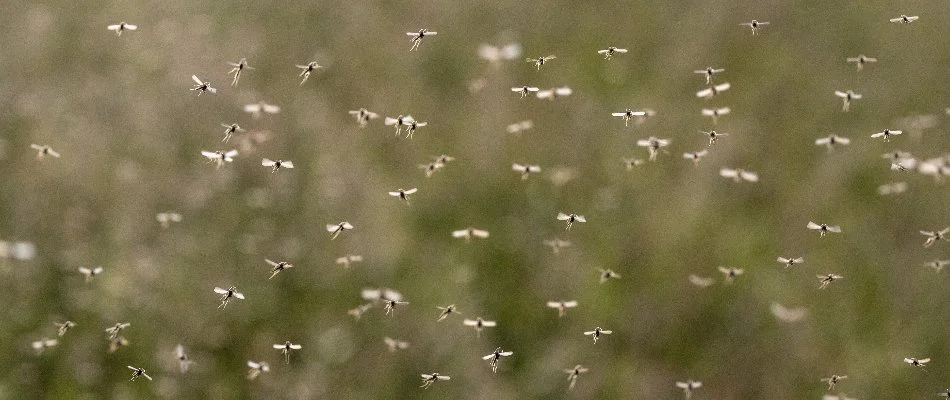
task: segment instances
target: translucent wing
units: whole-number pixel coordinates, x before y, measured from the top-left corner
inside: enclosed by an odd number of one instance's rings
[[[479,323],[476,320],[466,319],[464,320],[463,321],[463,325],[466,326],[475,326]]]
[[[201,154],[205,157],[211,159],[215,159],[219,158],[218,154],[214,152],[206,151],[201,151]]]
[[[413,194],[417,192],[417,188],[413,188],[411,189],[405,190],[404,193],[409,194]]]
[[[594,335],[595,333],[595,331],[588,331],[584,332],[584,335],[591,336],[589,335]]]
[[[110,25],[106,28],[109,30],[117,31],[120,27],[120,25],[116,24],[112,25]]]
[[[245,297],[242,293],[234,292],[233,291],[233,296],[238,299],[242,299],[241,300],[245,299]]]
[[[513,352],[511,351],[507,351],[505,352],[500,352],[499,355],[501,356],[505,356],[505,357],[513,355]],[[930,360],[928,359],[927,359],[928,361]]]
[[[495,321],[491,321],[484,320],[483,319],[482,324],[484,327],[496,327],[497,323]]]
[[[495,357],[495,355],[494,353],[486,356],[484,356],[482,358],[483,360],[487,360],[491,359]]]
[[[757,182],[759,178],[757,174],[753,172],[743,171],[741,173],[741,177],[746,180],[750,182]]]
[[[600,54],[605,54],[609,53],[609,50],[605,50],[607,49],[603,50],[600,50],[596,52]]]
[[[617,48],[613,50],[618,53],[627,53],[628,51],[627,49]]]
[[[733,178],[734,178],[738,176],[738,171],[733,169],[723,168],[720,170],[720,174],[722,177]]]
[[[562,303],[565,308],[573,308],[577,306],[579,302],[575,301],[567,301]]]
[[[135,31],[133,30],[137,30],[137,25],[129,24],[125,24],[125,29]],[[916,19],[916,17],[913,18]]]
[[[472,234],[476,237],[481,238],[485,238],[489,237],[489,232],[484,230],[472,229]]]
[[[566,220],[570,219],[570,216],[564,213],[558,213],[556,218],[559,220]]]
[[[352,229],[355,227],[352,225],[348,222],[342,222],[341,224],[344,229]]]
[[[274,344],[273,347],[275,349],[284,349],[285,347],[285,345],[283,344]]]
[[[468,236],[468,230],[457,230],[452,232],[452,237],[455,238],[460,238]]]
[[[513,163],[515,164],[512,164],[512,170],[516,171],[521,172],[525,170],[525,166],[517,163]]]
[[[848,97],[848,94],[844,92],[840,91],[834,91],[835,95],[839,97],[846,98]]]
[[[571,95],[573,91],[571,88],[567,87],[563,87],[555,89],[555,94],[559,96],[566,96]]]
[[[282,161],[281,163],[281,167],[290,169],[294,168],[292,161]]]
[[[696,96],[701,98],[704,97],[708,97],[712,95],[713,94],[713,90],[711,88],[707,88],[699,91],[696,94]]]
[[[728,90],[731,86],[731,84],[729,83],[723,83],[715,86],[716,91],[718,91],[720,92]]]
[[[270,167],[275,165],[276,163],[272,160],[265,158],[263,158],[262,161],[262,166],[265,166]]]
[[[204,84],[196,75],[192,75],[191,77],[194,82],[199,85],[203,85]]]
[[[575,215],[575,220],[579,222],[586,222],[586,220],[584,216],[580,215]]]
[[[712,109],[703,109],[702,108],[701,113],[703,116],[712,116],[716,115],[716,111]],[[703,71],[699,71],[697,72],[701,72]],[[703,96],[698,96],[701,97]]]
[[[237,150],[232,150],[227,152],[223,155],[228,159],[230,159],[237,156],[239,154]]]
[[[302,345],[296,344],[291,344],[290,347],[291,349],[298,350],[302,349]]]
[[[553,301],[549,301],[546,303],[547,307],[554,308],[560,308],[562,307],[562,303],[560,302]]]
[[[815,141],[815,144],[818,145],[826,145],[830,144],[831,140],[831,137],[826,137],[824,138],[820,138]]]
[[[814,230],[821,229],[821,225],[818,224],[813,222],[809,221],[807,225],[806,224],[807,229],[812,229]]]
[[[828,231],[836,233],[840,233],[841,231],[841,230],[840,226],[828,226],[827,229]]]

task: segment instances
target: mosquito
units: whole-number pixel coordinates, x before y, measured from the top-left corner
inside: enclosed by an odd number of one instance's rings
[[[277,172],[280,168],[293,169],[294,167],[293,162],[288,160],[284,161],[285,160],[278,160],[274,161],[267,158],[263,158],[261,165],[267,167],[272,167],[272,173]]]
[[[283,261],[279,262],[275,262],[268,259],[264,260],[271,266],[271,276],[267,279],[271,279],[275,276],[280,272],[286,269],[295,267],[291,264]]]
[[[850,139],[833,134],[816,140],[815,141],[815,145],[821,146],[822,145],[826,146],[829,152],[833,151],[836,145],[850,145]]]
[[[784,264],[786,269],[795,265],[804,263],[804,258],[802,257],[794,258],[778,257],[777,262]]]
[[[115,338],[110,340],[108,353],[113,353],[122,347],[129,345],[129,341],[125,338],[121,336]]]
[[[615,112],[610,115],[622,118],[625,124],[625,127],[629,126],[629,122],[636,117],[643,117],[648,114],[644,111],[634,111],[628,107],[625,111],[621,112]]]
[[[633,170],[635,166],[636,167],[644,164],[646,162],[645,161],[641,159],[631,158],[624,158],[622,161],[627,171]]]
[[[919,19],[919,16],[907,16],[902,14],[902,15],[896,18],[892,18],[888,20],[892,23],[909,24]]]
[[[43,339],[38,341],[31,342],[31,347],[36,351],[37,355],[42,354],[44,350],[54,347],[59,343],[56,339]]]
[[[689,282],[695,286],[703,288],[711,286],[715,281],[713,278],[703,277],[693,274],[688,276]]]
[[[210,86],[210,82],[204,82],[199,78],[195,75],[192,75],[191,78],[195,83],[194,87],[189,90],[196,91],[200,97],[200,95],[205,92],[216,93],[217,89]]]
[[[371,119],[375,119],[379,117],[379,115],[368,110],[364,108],[357,109],[359,110],[348,111],[349,114],[354,116],[358,123],[360,128],[365,128],[368,123]]]
[[[137,378],[141,376],[146,378],[151,381],[153,379],[148,375],[147,375],[145,370],[142,368],[135,367],[131,366],[126,366],[130,369],[133,370],[132,377],[129,381],[133,381]]]
[[[939,272],[946,266],[950,265],[950,260],[932,260],[934,261],[925,262],[922,266],[931,268],[937,272]]]
[[[740,275],[744,274],[744,269],[720,267],[717,269],[725,275],[725,283],[731,283]]]
[[[281,344],[274,344],[273,347],[275,349],[281,350],[281,352],[284,356],[285,360],[285,364],[289,364],[290,352],[292,350],[299,350],[303,347],[298,344],[293,344],[289,341],[285,341],[285,343]]]
[[[684,393],[686,399],[690,399],[694,390],[702,387],[702,382],[690,379],[685,382],[679,381],[675,382],[676,387],[682,389]]]
[[[753,19],[751,22],[747,22],[739,24],[739,25],[744,26],[749,26],[751,29],[753,35],[755,35],[759,29],[766,25],[769,25],[769,22],[761,22]]]
[[[251,70],[256,69],[249,66],[247,62],[246,58],[241,58],[239,62],[236,63],[232,62],[227,62],[227,64],[233,67],[228,73],[234,75],[231,85],[232,87],[237,85],[242,71],[246,69]]]
[[[789,308],[777,303],[772,303],[770,310],[775,317],[784,322],[791,323],[796,322],[804,318],[807,314],[807,309],[799,307],[800,308]]]
[[[58,336],[62,337],[63,336],[64,336],[67,331],[73,328],[77,325],[75,322],[67,320],[67,321],[60,323],[58,322],[54,323],[58,331]]]
[[[929,358],[920,359],[912,358],[904,358],[904,362],[912,366],[917,367],[924,368],[926,363],[927,364],[932,360]]]
[[[388,192],[390,196],[399,198],[405,201],[408,206],[410,204],[410,200],[409,195],[413,194],[417,192],[417,188],[405,189],[400,188],[395,191]]]
[[[833,93],[838,97],[842,98],[843,104],[842,111],[846,112],[849,111],[851,102],[855,100],[861,99],[863,96],[852,91],[853,90],[841,91],[837,91],[837,90]]]
[[[248,104],[244,106],[244,111],[253,115],[251,116],[256,119],[261,117],[262,113],[272,114],[276,114],[280,112],[280,107],[276,105],[269,104],[261,100],[260,102],[252,104]]]
[[[185,351],[184,347],[180,344],[178,344],[175,349],[176,360],[177,359],[179,363],[180,372],[183,374],[187,373],[188,370],[193,361],[190,360]]]
[[[701,111],[701,115],[711,117],[714,125],[716,125],[719,117],[729,114],[732,110],[728,107],[724,107],[720,108],[711,109],[703,108]]]
[[[731,83],[723,83],[721,84],[715,85],[699,91],[696,94],[697,97],[709,99],[731,88]]]
[[[386,315],[390,315],[395,316],[395,310],[398,305],[404,305],[409,304],[409,302],[400,300],[396,298],[384,298],[383,300],[384,304],[384,308]]]
[[[648,161],[655,161],[657,155],[662,149],[670,144],[670,139],[660,139],[652,136],[647,139],[642,140],[638,140],[636,144],[640,147],[647,147],[649,154]]]
[[[620,54],[624,54],[629,51],[626,49],[610,46],[607,48],[599,51],[596,53],[603,55],[605,59],[611,59],[613,55]]]
[[[579,302],[572,300],[568,301],[549,301],[545,304],[550,308],[554,308],[558,310],[558,318],[565,316],[568,308],[573,308],[577,306]]]
[[[556,219],[562,221],[566,221],[567,225],[566,226],[566,230],[570,230],[574,222],[578,222],[585,223],[587,222],[583,215],[579,215],[574,213],[568,214],[561,212],[559,212],[556,217]]]
[[[247,379],[252,380],[256,379],[261,373],[269,372],[270,368],[268,363],[262,361],[258,362],[248,361],[247,363],[249,370],[247,375]]]
[[[597,326],[594,330],[585,332],[584,333],[585,336],[592,336],[594,343],[596,344],[601,335],[607,335],[612,334],[612,330],[605,330]]]
[[[421,29],[417,32],[407,32],[406,34],[412,38],[410,40],[412,44],[410,51],[417,50],[423,38],[427,36],[432,36],[437,35],[437,32],[432,32],[425,29]]]
[[[599,281],[600,284],[606,283],[609,279],[619,279],[622,277],[617,273],[610,269],[599,269],[600,276]]]
[[[539,88],[535,87],[523,86],[521,87],[512,87],[511,90],[512,92],[519,93],[521,98],[525,98],[529,93],[539,92]]]
[[[342,265],[344,269],[345,268],[349,268],[351,264],[361,262],[363,262],[363,257],[359,255],[348,255],[346,256],[340,257],[335,260],[336,264]]]
[[[578,378],[580,374],[589,372],[587,368],[579,364],[574,367],[570,369],[564,369],[563,371],[568,374],[569,388],[567,389],[572,390],[575,386]]]
[[[474,328],[476,332],[477,337],[479,337],[482,330],[487,327],[496,327],[497,325],[496,321],[491,321],[482,319],[481,317],[477,317],[475,320],[469,319],[463,319],[463,326],[470,326]]]
[[[708,137],[709,141],[708,147],[709,146],[711,146],[716,143],[717,140],[722,137],[727,136],[728,136],[728,133],[719,133],[714,130],[712,130],[707,132],[703,131],[699,131],[701,133]]]
[[[551,248],[553,254],[559,254],[560,250],[571,246],[571,242],[569,241],[558,239],[553,239],[549,240],[543,240],[542,243],[543,245]]]
[[[518,134],[524,131],[532,129],[534,125],[531,120],[526,120],[511,124],[506,127],[506,132],[513,134]]]
[[[438,381],[446,381],[451,379],[449,376],[443,375],[434,372],[430,374],[421,374],[423,382],[421,388],[427,389],[433,384]]]
[[[879,138],[883,137],[884,141],[888,142],[890,137],[895,135],[899,135],[902,134],[902,130],[894,130],[886,129],[882,131],[871,135],[872,138]]]
[[[390,352],[395,352],[399,350],[403,350],[409,348],[409,342],[397,340],[389,337],[384,337],[384,342],[387,346]]]
[[[102,274],[104,270],[101,266],[91,268],[79,267],[79,272],[84,275],[86,284],[87,283],[91,282],[95,276]]]
[[[574,91],[569,87],[561,87],[557,88],[553,88],[546,90],[542,90],[536,93],[536,97],[539,99],[543,99],[554,100],[560,97],[565,97],[571,95]]]
[[[244,300],[246,298],[243,294],[236,291],[236,287],[232,286],[227,289],[223,289],[219,287],[214,287],[214,292],[221,295],[220,299],[221,303],[218,308],[224,309],[233,298]]]
[[[710,85],[712,79],[714,75],[724,72],[726,70],[719,68],[719,69],[711,67],[706,67],[705,69],[692,71],[696,74],[701,74],[705,76],[706,80],[706,85]]]
[[[815,275],[820,281],[820,285],[819,289],[824,289],[831,283],[837,280],[843,279],[845,277],[831,273],[825,275]]]
[[[347,314],[352,316],[358,321],[362,315],[372,307],[374,303],[370,303],[361,305],[353,309],[347,310]]]
[[[327,224],[326,227],[327,231],[331,234],[331,240],[335,239],[339,234],[345,230],[350,230],[355,227],[348,222],[344,221],[337,224]]]
[[[473,238],[477,238],[484,239],[489,237],[489,232],[487,231],[470,227],[462,230],[457,230],[452,232],[452,238],[464,238],[468,242]]]
[[[515,162],[512,166],[512,170],[521,173],[521,180],[527,180],[530,174],[542,172],[540,166],[536,165],[523,165]]]
[[[411,119],[403,121],[403,125],[406,126],[406,134],[405,138],[411,139],[414,133],[418,128],[426,126],[428,122],[419,122]]]
[[[759,178],[757,173],[743,170],[744,169],[740,169],[720,168],[720,176],[733,179],[737,183],[743,180],[750,182],[757,182]]]
[[[550,56],[540,57],[535,59],[531,58],[527,58],[526,60],[527,62],[535,64],[538,71],[540,71],[541,67],[547,62],[556,58],[556,56],[552,55],[548,55]]]
[[[232,150],[226,152],[224,151],[213,151],[215,152],[201,150],[202,156],[208,158],[210,163],[215,163],[217,168],[219,168],[226,162],[230,163],[238,154],[237,150],[232,149]]]
[[[457,314],[462,315],[457,309],[457,308],[453,303],[445,307],[437,306],[437,309],[441,310],[437,322],[440,322],[445,319],[451,314]]]
[[[821,381],[824,382],[828,383],[829,387],[828,388],[829,391],[834,390],[836,384],[840,382],[841,380],[849,378],[846,376],[832,375],[831,377],[827,378],[822,378]]]
[[[805,228],[813,230],[818,230],[821,237],[823,237],[828,233],[841,233],[841,229],[840,226],[831,226],[824,224],[819,224],[809,221]]]
[[[708,150],[705,149],[698,152],[686,153],[683,154],[683,159],[687,159],[692,161],[695,167],[698,167],[700,159],[708,155]]]
[[[226,128],[222,142],[226,142],[230,140],[233,134],[239,132],[245,132],[246,130],[242,128],[236,123],[228,124],[221,123],[220,125]]]
[[[434,162],[430,162],[432,163],[418,165],[419,168],[424,170],[426,177],[429,178],[436,172],[445,165]]]
[[[319,65],[316,61],[312,61],[305,65],[296,65],[297,68],[302,69],[302,72],[297,77],[303,77],[299,85],[303,85],[308,79],[311,73],[315,71],[316,69],[323,68],[323,66]]]
[[[496,65],[503,60],[513,60],[520,57],[522,50],[520,45],[516,44],[510,44],[500,47],[486,44],[482,44],[479,48],[479,57]]]
[[[130,327],[131,323],[117,323],[113,326],[106,329],[105,328],[105,332],[109,334],[108,339],[115,339],[122,330]]]
[[[107,29],[111,31],[115,31],[117,36],[121,36],[124,31],[133,31],[137,30],[137,25],[129,24],[125,22],[121,22],[117,24],[107,26]]]
[[[31,148],[37,151],[37,159],[40,160],[44,159],[44,157],[48,155],[56,158],[60,158],[61,154],[57,152],[47,145],[43,145],[31,144]]]
[[[400,115],[395,118],[385,117],[384,121],[384,125],[388,126],[395,125],[395,135],[398,136],[402,131],[404,125],[408,122],[413,120],[413,117],[410,115],[402,116],[404,115]]]
[[[923,247],[930,247],[935,243],[941,241],[950,241],[950,226],[940,231],[918,231],[927,237]]]
[[[502,351],[501,347],[498,347],[493,353],[482,357],[483,360],[488,360],[492,368],[492,372],[495,373],[497,370],[498,361],[499,361],[501,357],[507,357],[513,355],[513,352],[509,351]]]
[[[845,60],[850,63],[855,63],[858,71],[862,70],[865,64],[877,62],[876,58],[869,57],[862,54],[855,57],[849,57]]]

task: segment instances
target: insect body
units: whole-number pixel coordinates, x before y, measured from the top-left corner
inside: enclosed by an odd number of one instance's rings
[[[195,75],[190,76],[195,83],[195,84],[191,90],[196,91],[199,96],[203,93],[208,92],[212,93],[216,93],[216,89],[210,86],[210,82],[205,82],[203,81]]]
[[[262,166],[268,167],[272,167],[272,173],[278,172],[277,171],[282,168],[291,169],[295,168],[292,161],[286,160],[278,160],[274,161],[267,158],[262,158]]]
[[[423,38],[427,36],[432,36],[437,35],[437,32],[432,32],[425,29],[421,29],[417,32],[407,32],[406,34],[411,37],[410,41],[412,42],[412,47],[411,45],[410,51],[417,50]]]
[[[227,74],[234,74],[231,86],[236,86],[239,80],[242,71],[246,69],[249,70],[255,69],[248,65],[246,58],[241,58],[238,63],[228,62],[228,64],[233,67]]]
[[[299,350],[303,347],[298,344],[293,344],[289,341],[285,341],[285,344],[274,344],[273,347],[275,349],[281,350],[281,352],[284,356],[286,364],[289,364],[290,350]]]
[[[605,59],[610,59],[616,54],[624,54],[628,52],[628,50],[611,46],[606,49],[600,50],[597,53],[603,55]]]
[[[245,298],[243,294],[236,291],[236,287],[232,286],[227,289],[223,289],[219,287],[214,287],[214,292],[222,296],[220,299],[221,303],[218,308],[226,308],[231,299],[235,298],[243,300]]]
[[[121,36],[124,31],[133,31],[137,30],[137,25],[129,24],[125,22],[120,22],[119,24],[109,25],[107,28],[108,30],[115,31],[117,36]]]

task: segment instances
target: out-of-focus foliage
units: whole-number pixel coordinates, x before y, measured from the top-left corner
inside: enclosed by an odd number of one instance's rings
[[[948,3],[936,1],[538,1],[461,2],[444,0],[310,2],[244,1],[83,2],[15,0],[0,6],[0,166],[0,239],[35,243],[34,260],[0,260],[0,398],[455,398],[532,398],[665,399],[683,396],[673,382],[690,378],[705,382],[694,399],[818,399],[826,392],[823,376],[850,375],[838,388],[857,398],[927,398],[945,387],[949,377],[947,275],[920,267],[924,261],[950,257],[950,242],[923,249],[921,231],[950,226],[946,185],[920,174],[891,172],[881,154],[899,149],[927,159],[947,153]],[[408,140],[398,138],[378,118],[361,130],[347,111],[363,107],[389,117],[407,113],[430,124]],[[357,321],[346,313],[361,304],[361,288],[393,287],[410,302],[388,317],[376,306]],[[679,154],[708,147],[700,131],[714,128],[701,107],[732,107],[715,128],[728,133],[696,168]],[[647,156],[634,142],[652,136],[671,139],[670,153],[627,172],[621,159]],[[692,70],[710,66],[726,68],[714,81],[732,83],[732,89],[708,101],[693,95],[706,85]],[[493,65],[477,58],[482,44],[522,44],[520,59]],[[520,97],[508,89],[525,84],[544,88],[570,86],[575,94],[552,102]],[[497,320],[478,337],[456,315],[437,323],[438,305],[457,304],[464,317]],[[37,356],[29,343],[56,335],[54,321],[77,321],[57,346]],[[629,128],[609,114],[629,108],[657,110],[657,116]],[[132,323],[123,333],[131,344],[110,355],[104,329],[118,322]],[[781,323],[768,311],[773,302],[810,311],[799,323]],[[718,176],[721,166],[758,171],[760,182],[736,184]],[[198,152],[235,148],[242,153],[217,171]],[[248,297],[220,310],[212,287],[233,285]],[[254,119],[241,108],[262,100],[282,107],[281,113]],[[253,66],[232,89],[226,63],[244,57]],[[833,132],[853,141],[830,154],[812,142]],[[514,352],[493,375],[482,357],[499,346]],[[458,158],[429,178],[418,167],[441,153]],[[808,221],[841,225],[844,233],[823,238],[804,228]],[[439,32],[410,54],[407,33],[425,27]],[[455,240],[450,232],[470,226],[491,231],[486,240]],[[252,382],[245,379],[247,360],[268,361],[273,369]],[[172,350],[183,343],[196,364],[181,376]],[[272,344],[287,340],[303,345],[286,366]],[[567,231],[554,216],[560,211],[584,214],[588,221]],[[323,66],[301,87],[294,65],[315,60]],[[865,95],[844,114],[834,91],[848,89]],[[906,117],[936,114],[937,127],[915,132]],[[37,162],[30,143],[49,144],[64,156]],[[876,186],[896,180],[908,182],[906,193],[879,197]],[[212,82],[218,94],[190,93],[192,73]],[[522,182],[512,162],[539,164],[544,172]],[[271,174],[260,159],[292,159],[296,168]],[[544,302],[559,299],[580,301],[563,319]],[[344,220],[356,226],[331,242],[324,226]],[[420,374],[432,371],[453,377],[422,391]],[[844,59],[863,53],[880,60],[859,72]],[[732,285],[723,285],[718,265],[746,269]],[[570,395],[563,369],[588,366]],[[385,193],[400,188],[419,187],[409,206]],[[184,219],[162,230],[154,215],[171,209]],[[819,292],[815,275],[833,272],[846,278]],[[687,283],[688,274],[715,277],[718,283],[702,290]],[[265,258],[296,264],[271,280]],[[903,357],[934,358],[926,373],[901,363]],[[885,144],[868,136],[887,127],[906,132]],[[144,367],[156,381],[129,381],[128,365]],[[87,285],[76,268],[97,265],[106,271]],[[567,239],[574,245],[553,256],[542,240]],[[105,27],[123,20],[140,28],[117,37]],[[383,336],[409,341],[409,349],[389,354]],[[224,145],[222,122],[248,128]],[[755,36],[738,24],[753,19],[772,22]],[[805,257],[807,263],[787,269],[774,261],[777,256]],[[505,126],[528,118],[535,128],[513,136]],[[631,50],[606,61],[595,52],[610,45]],[[539,72],[522,58],[558,55]],[[598,326],[614,331],[594,344],[583,332]],[[344,270],[333,261],[349,253],[366,259]],[[623,278],[599,285],[598,268],[613,269]],[[887,23],[902,13],[922,16],[910,26]]]

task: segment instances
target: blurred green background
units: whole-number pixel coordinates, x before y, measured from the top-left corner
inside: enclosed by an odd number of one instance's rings
[[[817,399],[827,392],[822,377],[849,375],[839,389],[859,399],[931,398],[950,383],[950,347],[943,322],[950,312],[945,274],[921,267],[925,261],[950,257],[950,242],[924,249],[919,231],[950,226],[946,185],[924,175],[892,172],[880,154],[900,149],[925,159],[946,154],[950,4],[940,1],[866,2],[786,1],[350,1],[346,2],[210,1],[67,2],[14,0],[0,5],[0,124],[0,240],[35,242],[34,260],[0,260],[0,398],[519,399],[529,398],[672,399],[683,397],[673,382],[690,378],[705,382],[696,399]],[[345,312],[361,304],[361,288],[393,287],[410,302],[388,317],[378,306],[357,321]],[[387,117],[407,113],[428,124],[407,141],[377,119],[361,130],[347,112],[363,107]],[[732,107],[715,128],[728,134],[696,168],[680,154],[708,147],[699,131],[714,128],[701,107]],[[621,159],[647,156],[634,142],[652,136],[672,139],[668,154],[627,172]],[[705,81],[691,71],[709,66],[727,69],[715,79],[733,88],[709,101],[694,97]],[[438,306],[452,303],[466,316],[498,321],[479,338],[455,316],[437,324]],[[521,44],[521,58],[494,64],[478,58],[479,45]],[[573,88],[574,95],[549,102],[509,92],[518,85]],[[39,357],[29,343],[56,334],[53,322],[70,319],[79,325]],[[108,355],[104,328],[127,321],[129,346]],[[629,108],[657,110],[657,116],[629,128],[609,114]],[[718,176],[719,167],[740,167],[760,173],[761,182],[736,184]],[[217,170],[199,155],[200,150],[240,150],[236,161]],[[768,311],[772,302],[809,310],[796,324],[779,321]],[[212,287],[232,285],[248,297],[220,311]],[[281,113],[254,119],[241,108],[262,100],[282,107]],[[458,158],[428,179],[418,167],[441,153]],[[852,144],[829,153],[813,141],[832,133],[852,138]],[[514,352],[494,375],[482,357],[499,346]],[[232,89],[226,63],[244,57],[253,66]],[[449,235],[471,225],[491,232],[491,238],[466,243]],[[804,228],[808,221],[841,225],[844,233],[824,238]],[[439,32],[410,54],[407,33],[424,27]],[[172,350],[181,342],[197,364],[181,376]],[[554,217],[559,211],[583,213],[589,221],[568,231]],[[270,362],[272,371],[251,382],[245,379],[247,360]],[[293,160],[296,168],[272,174],[259,164],[262,157]],[[300,87],[295,65],[315,60],[325,66]],[[303,345],[286,366],[272,344],[287,340]],[[591,368],[570,393],[563,370],[577,364]],[[834,91],[848,89],[865,95],[844,114]],[[560,319],[545,301],[577,299],[581,305]],[[264,258],[290,261],[297,266],[270,280]],[[544,173],[522,182],[512,162],[540,164]],[[331,242],[323,225],[344,220],[357,227]],[[162,230],[154,215],[171,209],[183,214],[184,221]],[[453,377],[423,392],[418,374],[432,371]],[[879,197],[877,186],[897,180],[908,182],[907,193]],[[250,130],[224,145],[221,124],[233,121]],[[212,82],[218,94],[190,93],[192,73]],[[64,156],[37,161],[30,143],[49,144]],[[723,285],[718,265],[746,269],[733,285]],[[410,207],[386,193],[399,188],[419,187]],[[844,59],[863,53],[880,60],[859,72]],[[156,380],[130,382],[126,364],[144,367]],[[104,266],[105,274],[85,285],[77,267]],[[815,275],[832,272],[846,278],[819,292]],[[918,115],[935,115],[936,127],[916,132],[909,130]],[[934,358],[926,373],[901,363],[903,357]],[[806,264],[787,270],[774,261],[777,256],[805,256]],[[887,144],[868,137],[885,128],[906,130]],[[389,354],[383,336],[410,341],[408,350]],[[754,18],[772,23],[755,36],[738,24]],[[124,20],[140,28],[117,37],[105,27]],[[567,239],[574,244],[555,256],[542,240]],[[597,326],[614,331],[596,344],[581,333]],[[366,261],[343,270],[334,259],[360,253]],[[535,128],[513,136],[505,126],[529,118]],[[610,45],[631,50],[606,61],[595,52]],[[613,268],[623,279],[598,284],[598,268]],[[705,289],[688,284],[689,273],[718,279]],[[540,72],[522,59],[557,54]],[[902,13],[922,16],[910,26],[887,23]]]

